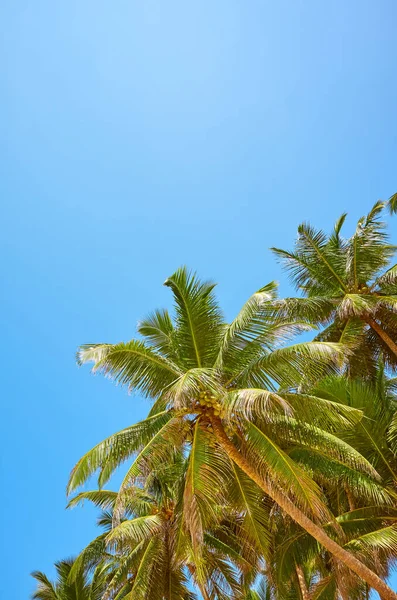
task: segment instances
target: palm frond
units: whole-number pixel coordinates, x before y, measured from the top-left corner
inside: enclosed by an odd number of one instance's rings
[[[32,571],[31,576],[38,582],[38,586],[31,596],[33,600],[60,600],[58,596],[55,588],[53,584],[43,572],[37,571]]]
[[[253,294],[243,306],[236,318],[226,328],[223,334],[218,355],[215,362],[215,368],[222,368],[230,353],[233,357],[233,351],[236,347],[240,349],[249,343],[259,338],[264,339],[270,335],[272,322],[261,317],[261,313],[268,307],[270,302],[276,298],[277,290],[277,286],[276,282],[271,282]]]
[[[121,516],[121,513],[125,505],[127,489],[136,483],[138,478],[142,478],[157,467],[166,464],[172,458],[174,449],[180,449],[185,440],[189,424],[174,418],[167,422],[151,439],[141,450],[128,470],[122,481],[114,508],[114,522],[117,523]]]
[[[242,515],[242,520],[239,529],[239,540],[244,547],[248,544],[254,547],[261,557],[268,557],[269,549],[271,541],[270,528],[270,514],[263,497],[263,493],[252,480],[245,475],[237,465],[232,464],[232,476],[229,481],[229,492],[228,497],[231,504],[238,513]]]
[[[223,488],[225,477],[230,468],[228,459],[214,444],[213,435],[198,418],[194,427],[186,474],[183,501],[184,506],[183,510],[185,525],[191,537],[196,558],[200,545],[203,541],[204,532],[210,523],[216,523],[218,519],[218,509],[215,502],[223,499]]]
[[[153,514],[135,518],[124,521],[112,529],[112,531],[107,534],[106,542],[111,545],[116,545],[121,543],[125,543],[133,545],[143,541],[147,541],[153,538],[160,530],[163,524],[161,516],[157,514]]]
[[[167,359],[139,340],[132,340],[128,342],[111,345],[87,345],[81,346],[78,354],[80,365],[89,362],[94,362],[93,373],[100,372],[122,385],[127,385],[130,391],[136,390],[146,396],[154,398],[183,373],[171,360]]]
[[[379,481],[380,477],[369,461],[364,457],[353,447],[333,434],[323,430],[318,427],[301,422],[289,417],[285,417],[280,415],[272,418],[269,424],[264,426],[275,438],[286,443],[306,447],[315,452],[322,453],[344,465],[367,474]]]
[[[175,341],[178,346],[185,368],[208,367],[213,365],[220,337],[223,330],[223,317],[213,294],[214,284],[200,281],[195,274],[189,273],[184,267],[179,269],[170,277],[166,280],[165,285],[171,289],[174,295],[176,314],[176,322]]]
[[[113,470],[132,455],[137,450],[148,443],[151,439],[164,425],[170,421],[173,414],[167,411],[163,411],[152,416],[117,433],[110,436],[98,444],[81,458],[72,470],[67,487],[68,494],[84,483],[97,469],[110,462]]]
[[[329,518],[329,513],[324,503],[320,489],[310,476],[297,464],[268,436],[252,423],[246,422],[245,426],[246,450],[248,460],[254,465],[257,471],[261,472],[271,484],[279,486],[303,510],[315,518]]]
[[[157,351],[168,358],[177,362],[177,350],[174,338],[175,332],[171,317],[167,310],[163,309],[164,310],[156,310],[145,319],[141,320],[138,324],[137,330],[148,342]]]
[[[393,194],[389,199],[387,204],[390,214],[395,214],[397,211],[397,193],[395,194]]]

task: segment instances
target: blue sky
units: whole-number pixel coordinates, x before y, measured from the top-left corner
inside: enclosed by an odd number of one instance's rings
[[[95,513],[88,508],[65,511],[65,487],[69,471],[80,456],[100,439],[145,415],[148,403],[75,366],[74,353],[79,343],[125,340],[133,336],[137,320],[156,307],[169,304],[169,294],[161,283],[182,263],[219,282],[219,294],[229,318],[249,294],[272,278],[280,280],[283,294],[290,290],[267,247],[291,247],[298,223],[304,220],[329,228],[340,213],[348,209],[351,223],[376,201],[397,191],[397,95],[395,26],[397,7],[393,0],[324,2],[291,0],[133,1],[70,0],[66,2],[3,0],[0,10],[2,143],[0,164],[2,281],[2,395],[4,400],[2,430],[3,563],[2,592],[6,598],[27,598],[34,585],[28,574],[33,568],[51,572],[52,561],[75,553],[95,535]]]

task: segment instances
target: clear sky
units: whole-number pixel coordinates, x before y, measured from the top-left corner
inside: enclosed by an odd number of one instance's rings
[[[377,200],[397,192],[397,55],[396,32],[397,6],[395,1],[238,0],[113,0],[24,1],[3,0],[0,7],[1,47],[1,149],[2,365],[2,450],[3,560],[1,595],[5,598],[27,598],[34,585],[28,574],[33,568],[51,572],[52,561],[77,553],[95,534],[95,513],[88,507],[65,512],[65,487],[69,471],[83,453],[107,435],[141,418],[148,408],[147,402],[127,395],[125,391],[75,365],[74,352],[79,343],[126,340],[133,336],[137,320],[156,307],[169,304],[169,294],[161,283],[182,263],[219,282],[219,294],[229,318],[249,294],[269,280],[280,279],[283,294],[291,290],[267,248],[273,245],[291,248],[298,223],[309,218],[314,225],[331,228],[335,218],[346,209],[355,220]]]

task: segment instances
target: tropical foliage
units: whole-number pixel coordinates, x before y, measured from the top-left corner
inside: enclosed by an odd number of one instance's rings
[[[395,369],[397,365],[397,293],[397,266],[389,264],[397,248],[389,243],[385,222],[379,220],[386,203],[377,202],[368,215],[359,220],[354,234],[348,240],[342,237],[341,232],[346,216],[342,215],[338,220],[331,235],[327,236],[323,231],[314,229],[311,225],[304,223],[299,226],[294,251],[289,251],[273,248],[275,254],[285,267],[297,289],[303,293],[304,297],[284,299],[276,303],[279,311],[292,319],[298,318],[326,326],[315,339],[341,342],[351,349],[346,355],[346,366],[351,376],[372,377],[380,354],[389,368]]]
[[[101,511],[99,523],[103,531],[72,561],[57,562],[58,582],[54,585],[41,573],[33,573],[39,583],[34,597],[43,599],[164,600],[227,600],[335,600],[341,599],[365,600],[374,588],[384,600],[397,598],[386,582],[397,558],[397,386],[393,371],[397,368],[397,267],[391,263],[394,251],[381,218],[386,205],[378,202],[366,217],[361,218],[351,239],[340,235],[345,216],[341,217],[330,236],[301,224],[294,252],[276,250],[303,296],[280,300],[274,281],[253,293],[230,324],[226,322],[215,295],[215,286],[182,267],[164,283],[173,295],[174,311],[157,310],[138,324],[139,338],[115,344],[87,344],[78,349],[78,364],[93,363],[93,370],[152,400],[148,417],[106,438],[81,458],[72,471],[68,485],[70,495],[97,474],[98,490],[78,492],[69,502],[70,507],[89,500]],[[123,464],[124,476],[117,492],[104,489],[115,471]],[[295,341],[299,334],[309,335],[316,328],[313,341]],[[387,207],[394,211],[393,196]]]

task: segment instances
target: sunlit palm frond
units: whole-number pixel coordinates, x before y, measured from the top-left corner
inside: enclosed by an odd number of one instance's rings
[[[103,467],[105,463],[110,462],[112,471],[140,448],[148,443],[156,433],[164,427],[172,418],[172,413],[164,411],[148,418],[117,433],[110,436],[106,439],[98,444],[85,455],[81,458],[73,469],[70,476],[67,488],[69,494],[84,483],[98,468]]]
[[[177,363],[178,357],[177,347],[175,343],[175,329],[170,315],[167,310],[156,310],[146,318],[140,321],[137,328],[138,333],[142,335],[153,348],[164,356]]]
[[[145,395],[154,398],[165,388],[181,375],[182,371],[175,363],[156,352],[152,348],[137,340],[132,340],[128,342],[111,345],[101,345],[97,347],[88,345],[82,346],[79,351],[79,364],[83,364],[94,361],[93,372],[100,372],[122,385],[126,385],[130,391],[136,390]]]
[[[273,440],[254,425],[247,422],[245,429],[245,452],[252,464],[256,464],[258,469],[272,484],[278,486],[293,499],[293,501],[314,518],[330,517],[324,502],[320,489],[307,473],[286,454]]]
[[[176,313],[175,341],[178,346],[180,356],[185,368],[208,367],[213,365],[218,349],[220,337],[223,332],[223,317],[213,292],[215,286],[213,283],[201,282],[195,274],[189,273],[184,266],[178,270],[164,282],[172,291],[174,296]]]
[[[107,543],[113,545],[125,543],[135,545],[143,540],[147,541],[153,538],[153,536],[157,534],[162,526],[162,519],[160,515],[156,514],[150,515],[151,514],[126,520],[122,522],[111,530],[107,536]]]
[[[204,531],[209,525],[217,522],[219,518],[217,503],[221,502],[224,498],[224,484],[225,478],[230,468],[228,458],[214,445],[215,441],[211,433],[207,428],[205,423],[198,419],[193,430],[185,481],[184,485],[183,510],[185,525],[191,536],[194,552],[198,557],[199,548],[203,541]]]
[[[277,283],[271,282],[254,293],[243,306],[236,318],[226,327],[221,339],[219,352],[215,362],[215,368],[223,368],[228,359],[233,361],[235,351],[240,349],[259,338],[264,339],[270,333],[272,322],[261,317],[262,313],[272,300],[276,299],[277,289]]]

